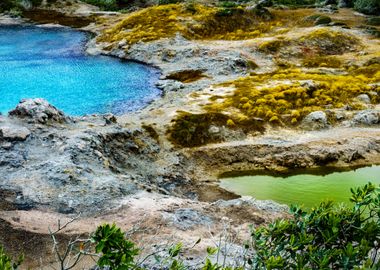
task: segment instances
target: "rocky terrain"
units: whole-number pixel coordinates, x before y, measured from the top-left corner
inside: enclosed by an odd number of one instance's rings
[[[153,242],[183,242],[189,246],[199,238],[203,238],[201,246],[188,255],[189,261],[228,230],[230,234],[237,235],[236,245],[247,235],[249,224],[264,224],[278,217],[286,216],[287,207],[270,202],[257,201],[251,198],[242,198],[218,187],[218,176],[231,172],[262,171],[268,173],[324,167],[332,169],[343,169],[380,163],[380,110],[378,106],[379,82],[378,75],[380,41],[365,29],[356,27],[367,20],[364,16],[345,9],[335,13],[325,13],[334,20],[345,24],[315,25],[288,25],[286,20],[282,26],[274,27],[254,38],[225,40],[186,38],[181,32],[155,40],[131,44],[124,38],[110,40],[99,39],[108,30],[128,19],[129,14],[104,12],[86,4],[63,6],[56,4],[43,9],[52,15],[51,19],[40,10],[26,16],[42,23],[59,23],[78,27],[94,33],[96,37],[87,44],[87,53],[111,55],[152,65],[160,69],[162,75],[157,85],[163,92],[163,97],[141,110],[127,115],[94,115],[79,117],[69,117],[43,99],[24,100],[7,115],[0,116],[0,224],[6,233],[0,234],[0,243],[15,254],[25,251],[27,266],[33,268],[55,264],[47,228],[54,227],[58,219],[67,220],[80,214],[80,218],[68,228],[62,238],[89,233],[103,222],[115,222],[125,230],[137,229],[131,235],[132,239],[146,247]],[[209,105],[219,98],[227,99],[235,94],[238,79],[267,74],[275,75],[285,64],[307,72],[336,76],[352,76],[353,70],[373,65],[375,72],[362,80],[365,85],[342,107],[335,107],[333,103],[306,113],[297,125],[286,124],[286,116],[274,124],[264,117],[255,117],[255,124],[260,123],[260,129],[247,128],[244,121],[237,122],[237,115],[246,113],[242,108],[223,107],[223,111],[210,111]],[[344,63],[336,68],[323,65],[309,68],[304,66],[303,58],[293,52],[310,43],[297,44],[298,40],[317,29],[326,29],[356,37],[359,41],[340,54],[332,52]],[[193,127],[212,141],[190,141],[194,146],[188,147],[172,136],[174,127],[184,113],[194,116],[205,115],[204,127]],[[290,46],[278,52],[263,52],[263,45],[279,39],[289,41]],[[310,9],[288,13],[298,19],[325,11]],[[0,23],[21,23],[7,17],[2,17]],[[304,87],[313,88],[315,82],[308,78]],[[331,49],[327,40],[319,50]],[[57,20],[57,11],[64,17]],[[229,124],[232,117],[236,125]],[[90,262],[83,261],[87,268]]]

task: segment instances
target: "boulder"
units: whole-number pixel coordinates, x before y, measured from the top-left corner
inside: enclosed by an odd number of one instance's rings
[[[359,125],[370,126],[375,125],[380,123],[380,111],[376,110],[366,110],[358,113],[354,116],[351,122],[351,126],[361,126]]]
[[[359,95],[358,95],[356,99],[361,102],[367,104],[371,104],[371,100],[369,96],[366,94],[361,94]]]
[[[323,129],[328,127],[328,122],[326,113],[322,111],[316,111],[307,115],[302,121],[301,126],[303,129],[310,130],[316,130]]]
[[[4,126],[0,126],[0,140],[9,141],[24,141],[28,138],[31,133],[30,130],[24,127],[15,126],[11,125],[6,125]]]
[[[61,123],[66,122],[70,119],[62,112],[55,107],[50,104],[44,99],[40,98],[34,99],[22,99],[15,109],[9,112],[9,116],[14,116],[23,119],[27,119],[35,123],[45,124],[49,122],[56,122]]]

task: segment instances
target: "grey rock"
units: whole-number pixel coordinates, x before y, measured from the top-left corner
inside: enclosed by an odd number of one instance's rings
[[[210,129],[208,130],[210,134],[219,134],[221,132],[219,127],[212,125],[208,128]]]
[[[4,126],[0,126],[0,140],[11,141],[22,141],[26,140],[31,133],[30,130],[24,127],[17,126],[11,125],[6,125]]]
[[[315,111],[306,116],[302,121],[301,126],[303,129],[310,130],[316,130],[323,129],[328,127],[328,122],[326,113],[322,111]]]
[[[270,200],[258,200],[253,198],[249,196],[244,196],[241,198],[236,199],[225,201],[227,200],[218,200],[212,204],[220,207],[243,206],[247,207],[251,207],[262,210],[267,211],[271,213],[283,212],[287,212],[290,208],[286,205],[280,204]]]
[[[183,88],[184,88],[184,84],[181,82],[174,80],[161,80],[156,83],[156,85],[157,87],[165,92],[174,92],[179,90]]]
[[[380,123],[380,111],[376,110],[366,110],[358,113],[354,116],[351,122],[351,126],[356,126],[360,125],[369,126],[375,125]]]
[[[9,112],[9,116],[14,116],[23,119],[27,119],[31,122],[43,124],[55,122],[62,123],[66,122],[70,119],[65,116],[63,112],[59,110],[55,107],[50,104],[44,99],[40,98],[34,99],[27,99],[21,100],[15,109]]]
[[[200,225],[210,225],[213,223],[212,222],[211,218],[204,214],[196,210],[189,208],[182,208],[175,211],[172,218],[175,226],[183,230],[187,230]]]
[[[367,104],[371,104],[371,100],[369,96],[366,94],[361,94],[357,96],[357,100],[358,100],[363,103]]]

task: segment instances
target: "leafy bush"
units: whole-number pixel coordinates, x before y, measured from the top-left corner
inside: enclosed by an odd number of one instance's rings
[[[128,241],[125,237],[123,231],[114,224],[112,225],[107,224],[98,227],[92,238],[96,245],[95,249],[97,253],[101,253],[101,256],[97,264],[102,267],[106,266],[113,270],[130,269],[134,264],[134,258],[138,253],[138,249],[136,249],[133,242]]]
[[[117,0],[83,0],[87,3],[92,5],[97,6],[104,10],[117,10],[118,8],[116,1]]]
[[[380,235],[380,189],[369,183],[363,187],[351,190],[352,194],[350,201],[354,203],[354,207],[336,206],[331,202],[324,202],[309,212],[304,211],[297,207],[290,207],[294,219],[284,220],[278,220],[266,227],[262,227],[252,232],[253,244],[256,253],[249,261],[253,269],[359,269],[356,267],[364,267],[361,269],[380,269],[380,262],[377,258],[380,247],[379,239]]]
[[[12,0],[4,0],[0,1],[0,12],[12,9],[13,8],[18,7],[18,3]]]
[[[356,0],[354,4],[354,8],[358,11],[365,14],[372,15],[376,15],[380,14],[380,1],[378,0]]]
[[[18,268],[22,262],[23,260],[23,256],[20,256],[17,261],[13,262],[12,258],[6,254],[2,246],[0,246],[0,269],[3,270],[14,270]]]

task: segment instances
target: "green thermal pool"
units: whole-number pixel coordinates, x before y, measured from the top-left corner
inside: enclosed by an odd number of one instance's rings
[[[349,171],[339,172],[334,172],[322,175],[320,171],[318,174],[305,173],[288,176],[278,175],[257,175],[229,177],[220,179],[220,186],[225,189],[240,195],[248,195],[260,200],[272,200],[279,203],[286,204],[298,204],[308,208],[316,205],[321,201],[325,199],[330,199],[336,202],[340,202],[349,203],[350,191],[350,187],[357,187],[365,184],[369,182],[376,184],[380,184],[380,166],[374,166],[370,167],[365,167]]]

